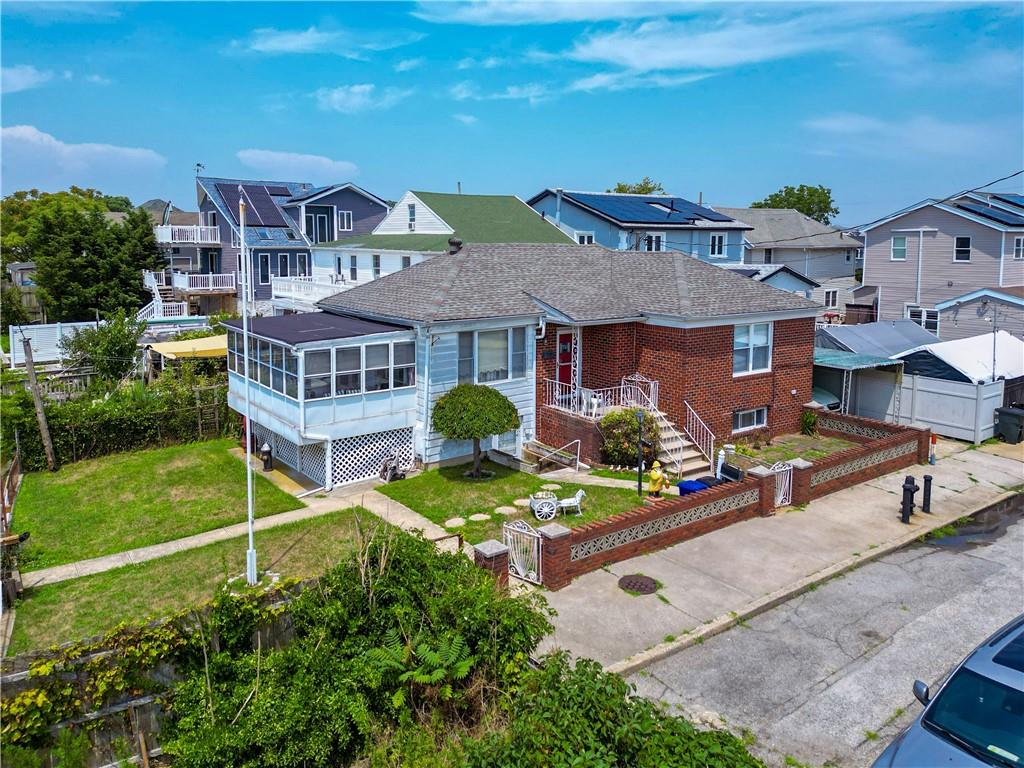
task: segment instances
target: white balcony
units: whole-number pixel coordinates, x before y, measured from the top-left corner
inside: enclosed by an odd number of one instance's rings
[[[210,274],[173,272],[172,277],[172,287],[176,290],[187,292],[233,292],[236,288],[236,278],[234,273],[212,273]]]
[[[213,245],[220,244],[219,226],[179,225],[159,225],[154,227],[157,242],[178,245],[184,244],[205,245]]]
[[[310,276],[272,277],[272,298],[277,299],[287,299],[308,302],[316,302],[346,290],[353,285],[343,282],[335,282],[328,276]]]

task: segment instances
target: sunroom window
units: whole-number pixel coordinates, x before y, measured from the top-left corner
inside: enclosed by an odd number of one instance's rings
[[[390,378],[389,374],[390,362],[390,348],[388,344],[378,344],[365,346],[365,388],[367,392],[385,390],[390,387]]]
[[[415,342],[410,342],[394,343],[393,352],[392,387],[397,388],[415,385]]]
[[[346,348],[339,348],[335,350],[335,396],[340,396],[352,394],[357,394],[361,392],[361,347],[348,347]]]
[[[306,400],[323,399],[331,396],[331,350],[326,350],[306,351],[305,359],[304,396]]]

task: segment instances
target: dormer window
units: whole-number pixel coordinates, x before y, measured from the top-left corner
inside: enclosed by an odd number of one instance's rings
[[[416,206],[413,202],[408,205],[408,227],[409,231],[416,231]]]

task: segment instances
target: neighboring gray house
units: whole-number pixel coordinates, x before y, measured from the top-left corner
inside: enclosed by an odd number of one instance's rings
[[[1024,333],[1024,196],[1012,193],[968,194],[949,201],[929,200],[890,215],[862,229],[865,242],[863,286],[855,291],[856,303],[874,304],[877,320],[910,319],[946,340],[963,338],[1002,329],[1021,337]]]
[[[782,264],[764,264],[758,265],[730,264],[720,266],[731,271],[745,276],[779,289],[797,294],[812,300],[814,291],[820,287],[819,283]]]
[[[581,245],[594,244],[617,250],[662,251],[681,251],[712,263],[741,263],[743,259],[743,237],[750,226],[714,210],[671,195],[651,195],[587,192],[558,189],[546,189],[526,201],[530,205]]]

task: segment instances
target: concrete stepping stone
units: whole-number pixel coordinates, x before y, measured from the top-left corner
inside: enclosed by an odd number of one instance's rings
[[[541,489],[544,490],[553,491],[561,489],[562,486],[556,483],[548,483],[540,486]]]
[[[466,524],[466,520],[461,517],[455,517],[445,521],[444,526],[447,528],[452,528],[464,526]]]
[[[496,514],[503,515],[513,515],[518,513],[520,511],[514,506],[499,506],[494,509]]]
[[[526,498],[521,498],[513,500],[513,504],[518,507],[530,507],[530,499]]]
[[[483,513],[476,513],[469,516],[469,520],[478,522],[485,521],[490,519],[490,515]]]

